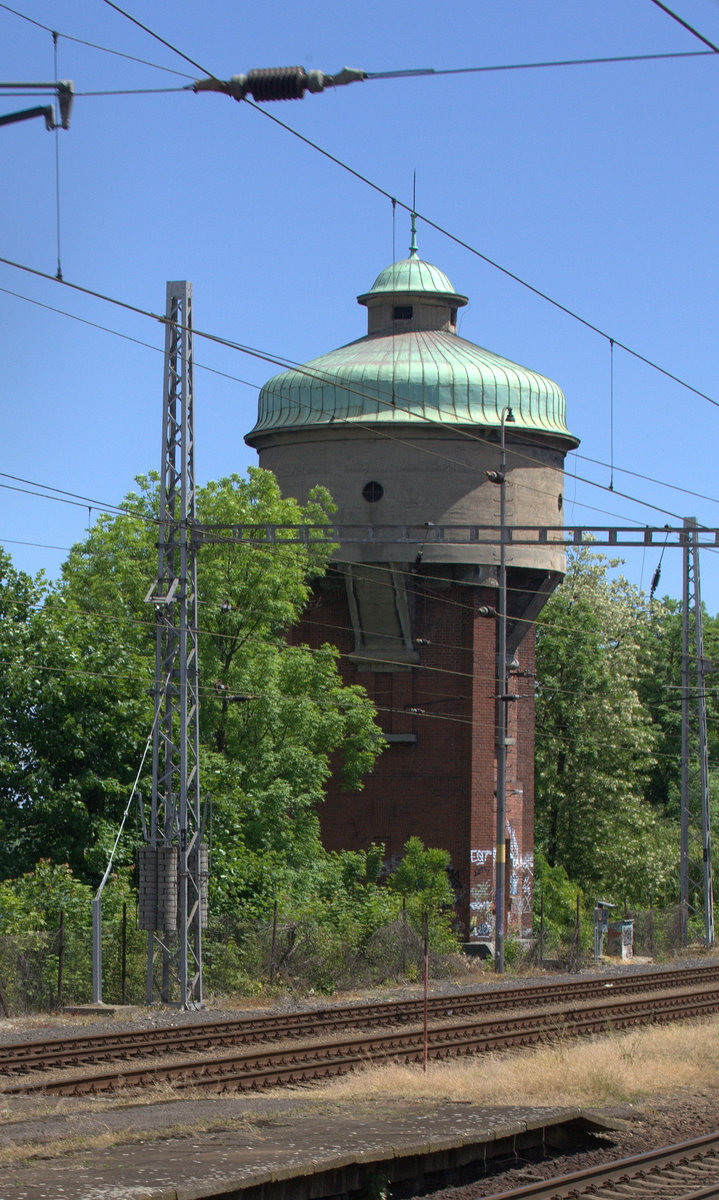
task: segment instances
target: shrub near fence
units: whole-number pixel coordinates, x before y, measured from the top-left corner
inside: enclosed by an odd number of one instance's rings
[[[75,878],[69,866],[41,859],[34,871],[17,879],[0,882],[0,985],[7,1009],[13,1013],[56,1009],[62,1005],[88,1003],[92,997],[91,967],[92,953],[91,888]],[[123,903],[127,913],[127,1003],[144,1000],[145,938],[136,928],[135,901],[127,869],[112,877],[103,895],[103,999],[116,1003],[121,1000],[121,936]]]
[[[398,894],[379,888],[376,897],[369,893],[364,907],[339,902],[344,898],[300,903],[287,902],[254,919],[245,919],[241,911],[212,913],[203,937],[204,995],[210,1000],[257,994],[268,987],[331,994],[334,990],[421,977],[424,950],[416,912]],[[0,1014],[53,1010],[63,1005],[90,1003],[92,996],[92,888],[76,880],[68,866],[43,862],[20,879],[0,883]],[[136,900],[128,870],[122,870],[110,879],[103,895],[103,1001],[108,1004],[145,1004],[146,993],[147,934],[137,928]],[[430,973],[437,978],[462,969],[462,961],[454,951],[446,914],[439,912],[430,926]],[[125,971],[123,976],[123,904],[125,908]]]
[[[654,958],[670,957],[681,952],[682,948],[681,935],[681,907],[677,904],[662,908],[634,909],[626,909],[626,919],[633,921],[633,952],[635,956],[644,956]],[[689,934],[690,940],[694,942],[693,922],[690,922]]]

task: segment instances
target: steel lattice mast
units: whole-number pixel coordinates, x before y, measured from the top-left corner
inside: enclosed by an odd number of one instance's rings
[[[151,1003],[158,991],[162,1001],[169,1002],[177,986],[181,1006],[190,1007],[202,1003],[202,931],[206,918],[207,856],[203,843],[203,818],[200,804],[196,552],[189,533],[195,514],[193,353],[192,344],[192,288],[186,281],[167,283],[166,330],[157,579],[146,599],[156,608],[155,732],[153,746],[153,785],[149,839],[141,860],[141,926],[148,929],[147,1002]],[[154,977],[158,958],[162,968],[161,983]]]
[[[713,892],[708,781],[708,762],[705,675],[713,666],[704,659],[697,523],[694,518],[685,518],[683,547],[682,678],[681,801],[680,887],[681,941],[686,946],[689,939],[689,916],[703,909],[705,946],[710,947],[714,944]]]

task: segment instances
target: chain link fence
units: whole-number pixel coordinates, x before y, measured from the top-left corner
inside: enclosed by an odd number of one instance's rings
[[[244,920],[231,916],[211,918],[203,939],[204,995],[211,1001],[275,991],[313,992],[330,996],[335,991],[391,982],[417,982],[423,977],[424,940],[408,920],[401,917],[374,930],[358,943],[310,916],[291,919],[270,913],[266,919]],[[11,1016],[32,1012],[56,1011],[64,1007],[90,1003],[92,996],[92,922],[63,918],[55,929],[0,934],[0,1015]],[[147,934],[137,927],[136,912],[128,908],[124,923],[120,915],[103,920],[103,999],[106,1004],[144,1004],[146,996]],[[434,979],[460,975],[468,969],[462,955],[429,951],[429,972]]]

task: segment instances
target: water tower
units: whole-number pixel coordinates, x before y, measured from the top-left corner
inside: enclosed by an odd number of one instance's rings
[[[508,525],[556,526],[562,523],[564,457],[578,442],[566,428],[564,395],[553,381],[457,336],[457,314],[467,302],[441,270],[418,257],[414,219],[409,257],[383,270],[357,301],[368,309],[367,335],[268,381],[260,392],[257,423],[245,440],[259,451],[260,465],[274,472],[284,493],[303,501],[314,484],[326,485],[338,506],[337,522],[361,525],[499,525],[502,501]],[[330,640],[340,648],[344,681],[362,684],[376,703],[388,746],[361,793],[347,793],[333,780],[319,816],[327,849],[358,849],[382,841],[390,865],[411,835],[449,850],[462,930],[467,941],[492,944],[494,937],[494,862],[496,837],[498,648],[497,621],[480,614],[497,608],[501,553],[498,544],[441,545],[429,540],[424,547],[346,542],[338,549],[331,574],[319,584],[295,637],[314,647]],[[534,622],[564,572],[564,554],[559,545],[505,546],[507,692],[518,698],[508,703],[504,770],[508,850],[506,903],[510,931],[530,936],[533,870]],[[505,485],[487,476],[500,468],[500,440],[506,444]]]

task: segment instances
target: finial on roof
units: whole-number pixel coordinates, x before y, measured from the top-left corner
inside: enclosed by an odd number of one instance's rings
[[[411,241],[409,253],[409,258],[418,257],[418,253],[416,241],[416,212],[411,212]]]

